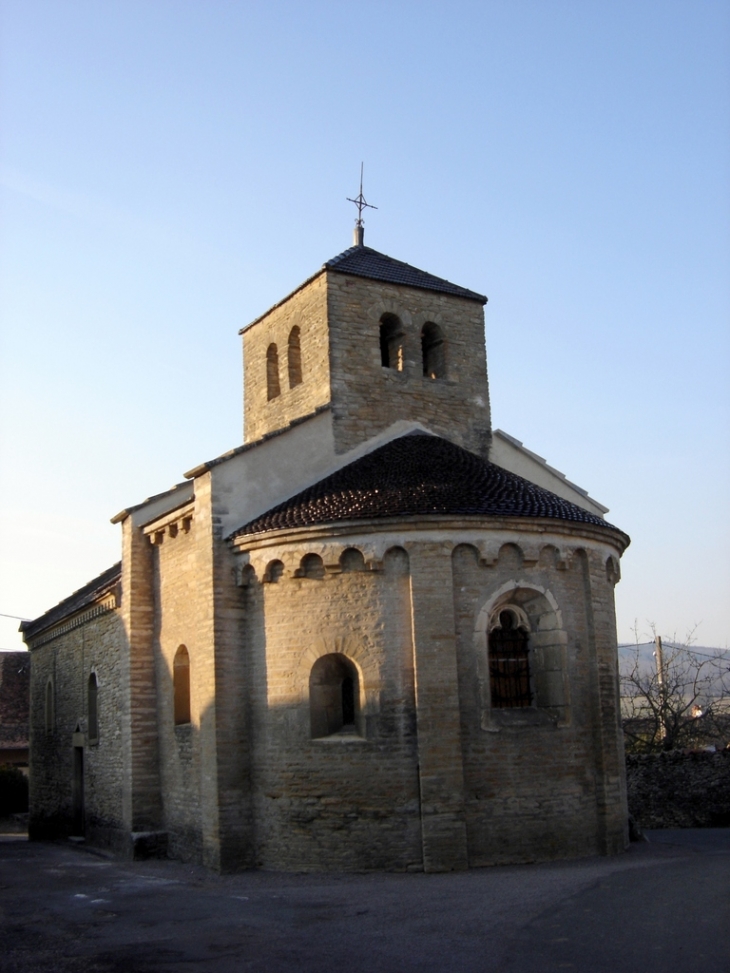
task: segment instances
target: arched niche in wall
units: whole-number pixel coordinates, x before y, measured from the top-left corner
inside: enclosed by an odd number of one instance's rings
[[[360,726],[360,682],[357,667],[350,659],[339,653],[330,653],[317,659],[311,669],[309,683],[310,715],[311,737],[315,739],[343,733],[358,733]]]
[[[339,560],[340,566],[343,573],[352,572],[358,572],[365,571],[366,567],[364,557],[361,551],[353,547],[345,549],[342,553]]]
[[[324,563],[321,557],[315,553],[308,553],[302,559],[297,574],[300,577],[318,580],[322,580],[325,575]]]
[[[279,559],[274,559],[267,564],[263,580],[268,583],[275,584],[281,580],[284,574],[284,563]]]
[[[386,573],[393,575],[408,575],[410,570],[410,560],[407,552],[403,547],[397,546],[388,548],[384,553],[383,558],[383,566]]]
[[[180,645],[174,657],[173,666],[174,712],[174,722],[176,726],[188,724],[191,722],[190,678],[190,659],[188,651],[185,645]]]

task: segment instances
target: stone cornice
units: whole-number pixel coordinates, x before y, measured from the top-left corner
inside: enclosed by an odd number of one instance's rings
[[[497,517],[480,516],[476,517],[450,518],[434,515],[433,517],[381,518],[365,520],[339,521],[335,524],[296,528],[288,528],[235,537],[229,543],[237,550],[256,550],[288,543],[305,543],[336,540],[339,536],[353,536],[383,533],[451,532],[455,533],[506,532],[518,535],[559,535],[574,541],[576,548],[582,539],[610,545],[621,555],[630,543],[629,536],[616,528],[549,518]]]
[[[116,588],[102,596],[98,602],[71,616],[62,620],[39,634],[35,637],[28,639],[28,646],[31,651],[39,648],[49,642],[69,632],[86,624],[91,621],[116,609],[119,603],[118,592]]]

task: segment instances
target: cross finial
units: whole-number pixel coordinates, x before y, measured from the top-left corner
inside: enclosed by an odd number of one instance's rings
[[[363,164],[361,161],[361,170],[359,195],[354,199],[347,197],[347,200],[354,203],[358,209],[358,216],[355,222],[354,242],[356,246],[362,246],[364,238],[364,225],[362,217],[362,212],[364,208],[370,208],[377,209],[377,207],[366,202],[363,193]]]

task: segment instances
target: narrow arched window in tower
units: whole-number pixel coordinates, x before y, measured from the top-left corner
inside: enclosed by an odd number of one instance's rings
[[[294,325],[290,332],[288,342],[288,371],[289,385],[290,389],[302,383],[301,345],[300,328]]]
[[[382,366],[400,372],[404,371],[404,349],[403,344],[404,334],[400,320],[394,314],[385,314],[381,317],[380,326],[380,349]]]
[[[90,743],[98,742],[99,736],[98,703],[98,686],[96,674],[92,672],[89,677],[88,682],[88,737]]]
[[[185,646],[181,644],[176,653],[173,664],[174,712],[174,719],[175,725],[189,724],[191,720],[190,691],[190,661],[188,652]]]
[[[532,705],[532,695],[530,683],[528,632],[517,625],[515,615],[510,610],[501,610],[496,625],[490,630],[488,640],[489,669],[491,696],[491,705],[496,708],[528,707]]]
[[[439,326],[431,322],[427,322],[423,327],[421,335],[423,370],[424,377],[435,379],[446,378],[445,344],[443,334]]]
[[[267,399],[270,401],[280,395],[279,367],[278,352],[277,345],[273,343],[268,346],[266,360],[267,392]]]

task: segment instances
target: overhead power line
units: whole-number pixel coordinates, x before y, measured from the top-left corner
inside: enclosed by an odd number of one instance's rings
[[[682,650],[694,655],[700,656],[711,659],[717,656],[708,653],[697,650],[689,646],[682,645],[665,641],[664,644],[665,648]],[[618,649],[632,649],[644,647],[653,649],[655,643],[653,641],[644,643],[623,643],[618,645]],[[710,648],[714,653],[725,654],[730,653],[730,649],[726,648],[705,647],[703,648]]]

